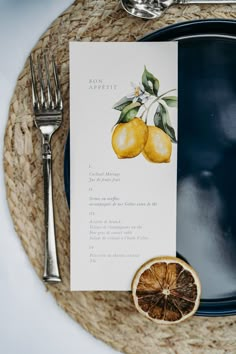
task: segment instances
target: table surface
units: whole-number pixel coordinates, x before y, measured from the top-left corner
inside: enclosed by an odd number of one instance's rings
[[[1,297],[0,310],[0,353],[9,354],[55,354],[70,354],[79,353],[98,354],[117,353],[101,341],[97,340],[84,330],[59,308],[49,292],[46,292],[44,285],[40,282],[23,249],[13,227],[6,200],[6,195],[4,183],[3,165],[0,169],[0,213],[1,217],[0,258]],[[40,36],[55,18],[73,2],[72,0],[0,0],[0,40],[1,44],[0,71],[0,154],[3,155],[3,138],[8,115],[9,104],[17,78],[31,49],[35,44]]]

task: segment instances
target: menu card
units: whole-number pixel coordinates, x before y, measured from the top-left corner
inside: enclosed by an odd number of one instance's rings
[[[177,42],[146,43],[142,42],[130,43],[97,43],[71,42],[70,47],[70,90],[71,212],[71,290],[92,291],[98,290],[125,291],[130,290],[133,276],[142,263],[151,258],[162,255],[176,256],[176,204],[177,146]]]

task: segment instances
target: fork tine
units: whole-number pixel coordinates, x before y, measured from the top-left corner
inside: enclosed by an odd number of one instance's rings
[[[37,88],[35,74],[33,63],[32,57],[30,54],[30,63],[31,77],[32,95],[33,106],[34,110],[39,110],[40,108],[40,104],[39,104]]]
[[[40,97],[42,109],[45,110],[47,109],[47,105],[45,95],[44,93],[45,91],[44,81],[42,71],[39,55],[37,58],[38,70],[38,74],[40,85]]]
[[[48,105],[50,109],[54,109],[54,102],[52,96],[52,89],[50,80],[49,67],[47,59],[46,54],[44,54],[44,61],[46,74],[47,82],[47,91],[48,101]]]
[[[54,56],[52,56],[53,72],[54,79],[56,90],[55,94],[56,100],[56,105],[61,111],[63,108],[63,102],[62,102],[60,86],[58,77],[57,68],[55,63]]]

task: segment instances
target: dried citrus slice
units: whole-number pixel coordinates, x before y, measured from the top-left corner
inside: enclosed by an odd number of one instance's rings
[[[178,258],[172,257],[158,257],[150,260],[141,266],[134,276],[132,284],[132,293],[135,305],[139,312],[155,322],[169,324],[178,323],[193,315],[197,311],[200,302],[201,288],[200,281],[197,274],[192,267],[185,262]]]

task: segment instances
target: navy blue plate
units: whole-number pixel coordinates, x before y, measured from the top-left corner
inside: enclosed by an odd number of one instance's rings
[[[179,77],[178,160],[178,192],[177,215],[177,245],[178,255],[188,261],[199,273],[202,285],[202,295],[201,304],[197,314],[207,316],[219,316],[236,314],[236,219],[235,215],[236,195],[236,22],[224,20],[205,20],[181,23],[164,28],[145,37],[140,41],[162,41],[179,40]],[[69,158],[69,139],[68,139],[65,157],[65,185],[68,203],[70,199]]]

